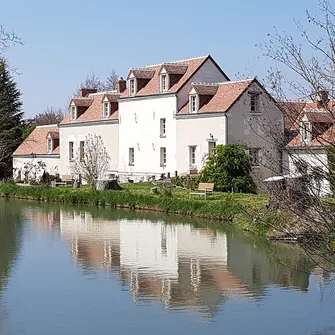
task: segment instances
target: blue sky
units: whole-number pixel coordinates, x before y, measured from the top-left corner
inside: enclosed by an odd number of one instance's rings
[[[113,67],[119,75],[126,76],[130,67],[138,67],[151,64],[211,54],[224,71],[234,80],[236,72],[247,75],[256,74],[262,78],[271,64],[270,60],[262,57],[262,51],[254,45],[266,41],[266,34],[273,31],[273,27],[293,33],[295,29],[294,19],[303,20],[305,8],[317,12],[317,0],[290,0],[275,1],[255,0],[251,1],[243,0],[228,1],[220,0],[204,1],[192,0],[148,1],[74,0],[60,0],[56,1],[42,0],[8,0],[1,3],[0,22],[8,29],[13,29],[24,41],[24,46],[14,46],[5,54],[11,63],[19,68],[22,74],[15,76],[22,93],[26,117],[30,117],[50,106],[64,108],[73,91],[86,76],[93,71],[99,76],[105,77]]]

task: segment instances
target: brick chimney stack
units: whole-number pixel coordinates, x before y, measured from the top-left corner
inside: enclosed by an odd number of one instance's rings
[[[97,93],[97,89],[83,88],[82,87],[79,91],[79,96],[82,97],[86,97],[90,94],[95,93]]]
[[[119,77],[121,78],[117,81],[117,92],[119,93],[123,93],[126,89],[126,80],[123,79],[123,77]]]

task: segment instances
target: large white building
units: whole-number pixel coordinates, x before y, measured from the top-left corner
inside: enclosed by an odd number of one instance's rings
[[[245,143],[249,148],[253,158],[253,172],[256,182],[277,174],[280,169],[280,153],[271,137],[275,128],[281,134],[284,129],[282,114],[275,101],[255,78],[239,81],[231,81],[210,55],[190,59],[131,69],[126,79],[119,79],[116,92],[96,92],[96,90],[82,89],[78,97],[71,99],[70,112],[59,125],[59,152],[58,171],[61,176],[71,174],[70,161],[85,149],[85,137],[89,134],[95,134],[101,137],[110,156],[110,171],[117,174],[121,182],[130,179],[136,181],[147,180],[153,177],[158,178],[163,174],[172,176],[176,175],[198,173],[204,165],[206,156],[219,144]],[[21,147],[13,155],[15,176],[19,177],[20,166],[22,159],[31,160],[34,154],[34,149],[25,152]],[[46,138],[44,156],[52,155]]]

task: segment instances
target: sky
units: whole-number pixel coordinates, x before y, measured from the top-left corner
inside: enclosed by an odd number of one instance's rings
[[[272,33],[274,25],[279,31],[292,32],[296,31],[294,20],[304,20],[306,7],[313,12],[317,12],[318,0],[286,0],[276,1],[254,0],[237,0],[233,1],[217,0],[205,1],[193,0],[147,1],[77,0],[0,0],[0,23],[20,36],[25,45],[12,46],[5,54],[11,65],[19,69],[19,74],[15,74],[15,78],[21,91],[25,114],[27,118],[44,111],[47,107],[65,108],[74,91],[87,75],[93,72],[103,79],[114,68],[120,76],[127,77],[130,67],[138,67],[210,54],[230,78],[235,79],[237,74],[244,76],[258,75],[262,79],[272,64],[270,60],[262,56],[262,50],[256,45],[267,41],[267,34]]]

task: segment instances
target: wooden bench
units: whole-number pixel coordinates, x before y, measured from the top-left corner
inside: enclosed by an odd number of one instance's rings
[[[214,196],[214,183],[199,183],[199,184],[198,188],[196,192],[190,192],[190,197],[191,195],[195,195],[204,196],[206,201],[207,197],[207,193],[211,193],[213,198]]]
[[[61,177],[61,181],[57,182],[57,181],[52,182],[52,186],[55,187],[57,187],[59,185],[65,185],[72,184],[73,182],[73,180],[72,175],[64,175]]]

